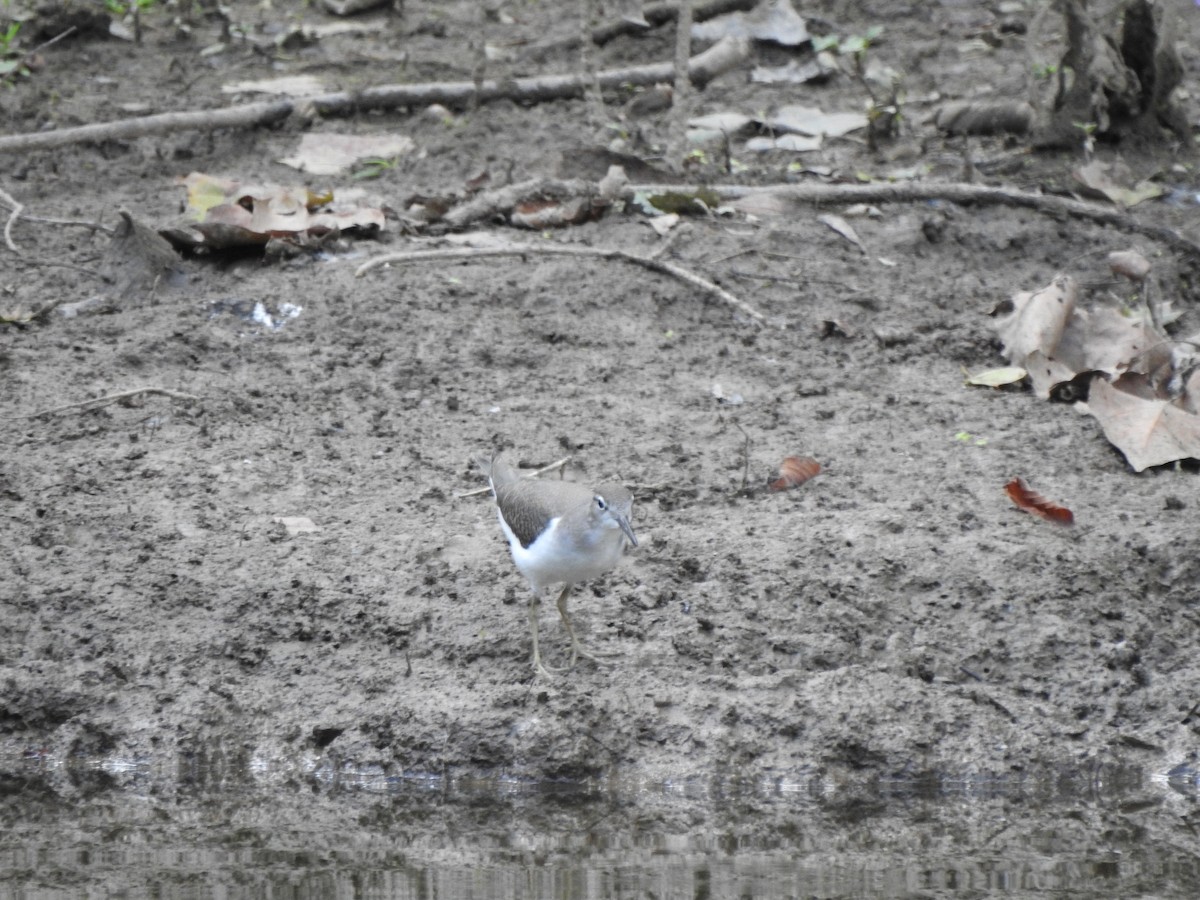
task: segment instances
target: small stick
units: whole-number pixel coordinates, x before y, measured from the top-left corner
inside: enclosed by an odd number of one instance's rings
[[[66,38],[76,31],[76,26],[72,25],[57,35],[32,48],[26,55],[26,58]]]
[[[522,473],[520,478],[531,479],[556,469],[560,469],[573,459],[571,455],[557,461],[527,473]],[[463,499],[492,492],[490,486],[488,487],[480,488],[455,495],[457,499]]]
[[[767,323],[765,315],[719,286],[675,264],[659,259],[642,256],[618,249],[595,248],[572,245],[549,244],[547,245],[513,245],[509,247],[467,248],[405,252],[377,256],[360,265],[355,274],[359,277],[379,266],[429,260],[460,259],[481,259],[494,256],[537,255],[591,256],[606,259],[619,259],[670,275],[711,295],[734,307],[760,325]]]
[[[10,207],[12,211],[7,220],[3,231],[4,239],[7,246],[12,252],[20,254],[20,251],[12,240],[11,234],[14,223],[21,214],[25,207],[2,189],[0,189],[0,200]]]
[[[450,106],[468,106],[475,100],[511,99],[523,104],[581,96],[588,79],[581,73],[510,79],[485,79],[478,88],[474,81],[443,83],[395,84],[334,93],[298,100],[285,98],[209,110],[181,111],[31,133],[0,136],[0,154],[49,149],[76,143],[118,140],[189,130],[211,131],[220,128],[248,127],[272,123],[288,117],[297,109],[310,107],[323,116],[353,114],[365,109],[392,109],[441,103]],[[748,39],[724,38],[689,61],[688,72],[698,87],[747,60],[752,49]],[[616,89],[626,84],[635,85],[653,84],[671,78],[672,63],[658,63],[597,72],[601,88]]]
[[[46,416],[74,410],[84,410],[88,411],[101,408],[110,404],[141,395],[150,394],[156,394],[186,402],[196,402],[200,400],[199,396],[158,387],[143,387],[61,406],[26,415],[11,417],[6,417],[12,419],[34,419]]]

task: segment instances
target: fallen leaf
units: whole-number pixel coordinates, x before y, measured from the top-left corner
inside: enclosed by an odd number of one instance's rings
[[[1150,467],[1190,458],[1200,458],[1200,417],[1186,409],[1179,400],[1158,399],[1146,376],[1130,373],[1111,383],[1101,376],[1093,379],[1086,404],[1089,412],[1098,420],[1108,440],[1121,451],[1134,471],[1140,472]]]
[[[736,134],[752,128],[756,121],[751,116],[735,112],[721,112],[688,119],[687,124],[689,128],[707,131],[714,131],[729,135]]]
[[[244,184],[199,173],[191,173],[182,181],[188,187],[187,221],[179,226],[163,229],[159,232],[176,247],[195,251],[228,249],[232,247],[265,245],[273,238],[300,242],[334,233],[376,233],[385,227],[384,212],[377,208],[350,206],[341,209],[332,205],[332,193],[315,194],[302,186],[293,187],[264,184]]]
[[[857,246],[863,254],[867,255],[867,250],[853,228],[841,217],[833,214],[821,214],[817,220],[831,229],[850,242]]]
[[[520,201],[514,207],[509,217],[510,225],[534,230],[580,224],[597,220],[603,216],[610,204],[602,199],[580,196],[561,199],[532,198]]]
[[[1041,495],[1034,491],[1020,477],[1015,477],[1006,484],[1005,489],[1011,500],[1022,510],[1059,524],[1072,525],[1074,520],[1073,513],[1067,508],[1056,503],[1049,501]]]
[[[1078,286],[1074,279],[1060,274],[1050,285],[1035,292],[1017,292],[1012,301],[1013,309],[1011,314],[997,321],[996,325],[1003,347],[1004,354],[1013,364],[1021,365],[1036,351],[1050,358],[1058,346],[1078,298]]]
[[[649,218],[648,222],[654,231],[661,237],[666,237],[669,232],[680,222],[680,215],[671,213]]]
[[[821,473],[821,466],[816,460],[810,457],[797,457],[791,456],[784,459],[780,465],[778,478],[768,484],[768,489],[773,492],[783,491],[801,485]]]
[[[278,160],[283,164],[307,173],[319,175],[336,175],[348,170],[358,161],[364,159],[391,159],[409,153],[415,146],[414,140],[404,135],[362,135],[327,133],[304,133],[294,155]]]
[[[829,78],[835,70],[825,65],[819,56],[815,56],[802,63],[793,59],[783,66],[773,67],[759,66],[752,70],[750,79],[752,83],[771,84],[803,84]]]
[[[839,137],[856,130],[866,128],[868,124],[867,116],[862,113],[834,113],[826,114],[816,107],[797,106],[783,106],[767,121],[768,127],[776,131],[793,132],[813,136]]]
[[[1113,165],[1097,159],[1077,169],[1072,173],[1073,177],[1093,195],[1099,195],[1122,207],[1132,207],[1146,200],[1161,196],[1165,192],[1164,188],[1147,180],[1141,181],[1128,187],[1120,182],[1131,180],[1130,174]]]
[[[749,37],[757,41],[777,43],[783,46],[797,46],[810,40],[805,21],[795,10],[790,0],[776,0],[770,3],[762,4],[748,12],[732,12],[693,25],[691,35],[693,39],[704,41],[716,41],[726,37],[742,38]]]
[[[793,152],[814,152],[820,150],[823,144],[823,137],[811,137],[794,134],[786,134],[775,137],[760,136],[749,139],[746,144],[747,151],[754,152],[764,152],[772,150],[783,150]]]
[[[1020,382],[1028,375],[1027,371],[1020,367],[1003,367],[984,371],[972,376],[968,376],[965,383],[972,386],[980,386],[996,388]]]

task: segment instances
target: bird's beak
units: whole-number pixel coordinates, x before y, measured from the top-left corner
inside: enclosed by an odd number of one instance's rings
[[[635,547],[639,544],[633,531],[631,526],[626,517],[616,514],[615,518],[621,529],[630,542],[631,546]]]

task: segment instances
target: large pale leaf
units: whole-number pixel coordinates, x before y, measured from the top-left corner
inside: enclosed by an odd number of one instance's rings
[[[1036,350],[1046,357],[1052,357],[1061,340],[1078,298],[1078,286],[1074,279],[1061,274],[1049,285],[1035,292],[1019,292],[1013,297],[1011,314],[998,320],[996,326],[1006,357],[1015,365],[1023,365]]]
[[[1137,471],[1187,458],[1200,458],[1200,417],[1181,407],[1178,402],[1157,398],[1144,376],[1131,374],[1122,377],[1112,384],[1102,377],[1093,378],[1086,407],[1100,423],[1107,437],[1124,455],[1131,467]]]
[[[1069,276],[1059,276],[1048,286],[1036,292],[1020,292],[1013,298],[1013,312],[996,323],[1009,362],[1028,370],[1033,390],[1040,398],[1047,398],[1056,386],[1072,380],[1081,373],[1097,371],[1113,376],[1123,373],[1133,360],[1163,339],[1140,318],[1123,316],[1117,309],[1103,307],[1087,310],[1077,308],[1078,286]]]
[[[768,121],[769,127],[777,131],[791,132],[813,136],[839,137],[853,131],[868,127],[867,116],[863,113],[850,112],[842,113],[825,113],[818,108],[797,105],[781,107]]]
[[[716,41],[726,37],[749,37],[758,41],[775,43],[791,47],[808,42],[810,38],[805,21],[795,10],[790,0],[773,0],[767,3],[761,3],[749,12],[734,12],[694,24],[692,28],[692,37],[699,40]]]
[[[415,145],[412,139],[403,135],[361,135],[328,133],[305,133],[294,155],[278,160],[282,163],[310,174],[325,175],[339,174],[351,168],[357,161],[365,159],[390,159],[409,153]]]

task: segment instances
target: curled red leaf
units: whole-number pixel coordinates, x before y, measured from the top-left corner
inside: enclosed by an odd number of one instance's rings
[[[1068,508],[1048,500],[1033,490],[1019,477],[1015,477],[1004,487],[1010,498],[1020,509],[1053,522],[1068,525],[1074,524],[1073,514]]]
[[[768,489],[773,492],[786,490],[800,485],[819,474],[821,470],[820,464],[814,459],[810,457],[793,457],[786,457],[779,466],[779,478],[769,483]]]

